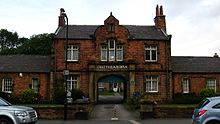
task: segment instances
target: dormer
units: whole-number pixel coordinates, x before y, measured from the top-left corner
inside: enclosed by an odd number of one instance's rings
[[[107,31],[112,32],[116,31],[115,30],[115,27],[119,25],[119,23],[118,19],[115,18],[112,14],[112,12],[111,12],[109,17],[104,21],[104,24],[107,29]]]

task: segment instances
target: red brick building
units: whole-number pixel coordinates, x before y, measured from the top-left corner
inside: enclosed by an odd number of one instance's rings
[[[65,20],[65,16],[61,8],[58,27],[54,35],[53,49],[51,56],[21,55],[0,56],[0,87],[2,92],[11,93],[18,95],[27,88],[32,88],[41,95],[44,99],[51,100],[54,92],[59,88],[64,87],[67,80],[67,90],[77,88],[81,89],[93,102],[98,102],[98,89],[100,84],[112,83],[119,84],[123,87],[124,93],[124,99],[131,98],[136,91],[147,95],[146,99],[152,99],[158,101],[164,101],[171,100],[176,93],[194,93],[199,94],[201,90],[206,87],[214,89],[218,95],[220,92],[220,58],[216,55],[213,57],[197,57],[171,56],[171,36],[166,33],[166,21],[162,6],[156,8],[156,15],[154,19],[155,25],[121,25],[118,19],[111,14],[105,19],[103,19],[103,24],[99,25],[66,25]],[[65,79],[64,70],[69,70],[68,75]],[[66,33],[68,29],[68,34]]]
[[[209,88],[214,89],[214,90],[218,95],[220,92],[220,87],[219,83],[220,79],[220,58],[219,58],[216,53],[214,57],[202,57],[182,56],[172,56],[172,68],[173,92],[174,94],[179,93],[194,93],[198,95],[203,88]]]
[[[47,95],[51,93],[51,84],[50,80],[51,68],[51,57],[49,56],[29,55],[3,55],[5,56],[0,56],[0,76],[1,84],[0,86],[1,92],[8,93],[13,95],[18,96],[25,90],[29,88],[33,89],[35,93],[39,93],[42,98],[42,100],[50,99],[51,95]]]
[[[69,75],[67,79],[68,85],[68,89],[79,88],[87,94],[92,101],[97,101],[97,89],[99,83],[104,82],[112,82],[123,83],[125,91],[124,94],[124,98],[131,97],[137,91],[142,93],[146,93],[154,99],[160,101],[165,101],[172,98],[171,68],[171,51],[170,53],[171,36],[166,34],[166,28],[165,15],[163,15],[163,9],[162,6],[156,8],[155,25],[148,26],[126,25],[120,25],[119,20],[111,14],[108,18],[103,21],[103,25],[68,25],[68,41],[66,41],[66,37],[67,25],[65,25],[65,18],[62,10],[59,19],[59,27],[55,33],[54,48],[54,72],[55,79],[63,76],[63,70],[69,70]],[[65,53],[65,44],[67,49]]]

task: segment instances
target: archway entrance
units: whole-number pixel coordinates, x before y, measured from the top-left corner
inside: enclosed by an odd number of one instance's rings
[[[106,75],[108,76],[101,77],[97,82],[97,102],[100,103],[109,103],[107,104],[116,103],[122,103],[127,97],[127,82],[125,78],[119,75]]]

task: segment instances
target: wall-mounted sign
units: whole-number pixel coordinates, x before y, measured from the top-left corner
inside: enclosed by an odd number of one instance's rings
[[[113,70],[128,70],[128,66],[126,65],[97,65],[96,68],[98,70],[106,70],[104,71]]]
[[[66,77],[67,76],[69,75],[69,70],[64,70],[63,73]]]

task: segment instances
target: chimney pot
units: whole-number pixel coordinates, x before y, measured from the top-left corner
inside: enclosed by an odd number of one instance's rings
[[[155,24],[156,28],[161,29],[166,33],[166,24],[165,15],[163,15],[163,8],[161,4],[160,8],[157,4],[156,9],[156,17],[154,19]]]
[[[64,8],[60,8],[60,16],[58,18],[58,25],[59,27],[63,27],[65,25],[64,12],[65,12]]]
[[[217,53],[215,53],[213,57],[217,57],[215,58],[219,57]]]
[[[160,9],[160,15],[163,15],[163,6],[161,4]]]
[[[159,16],[159,6],[157,4],[156,9],[156,16]]]

